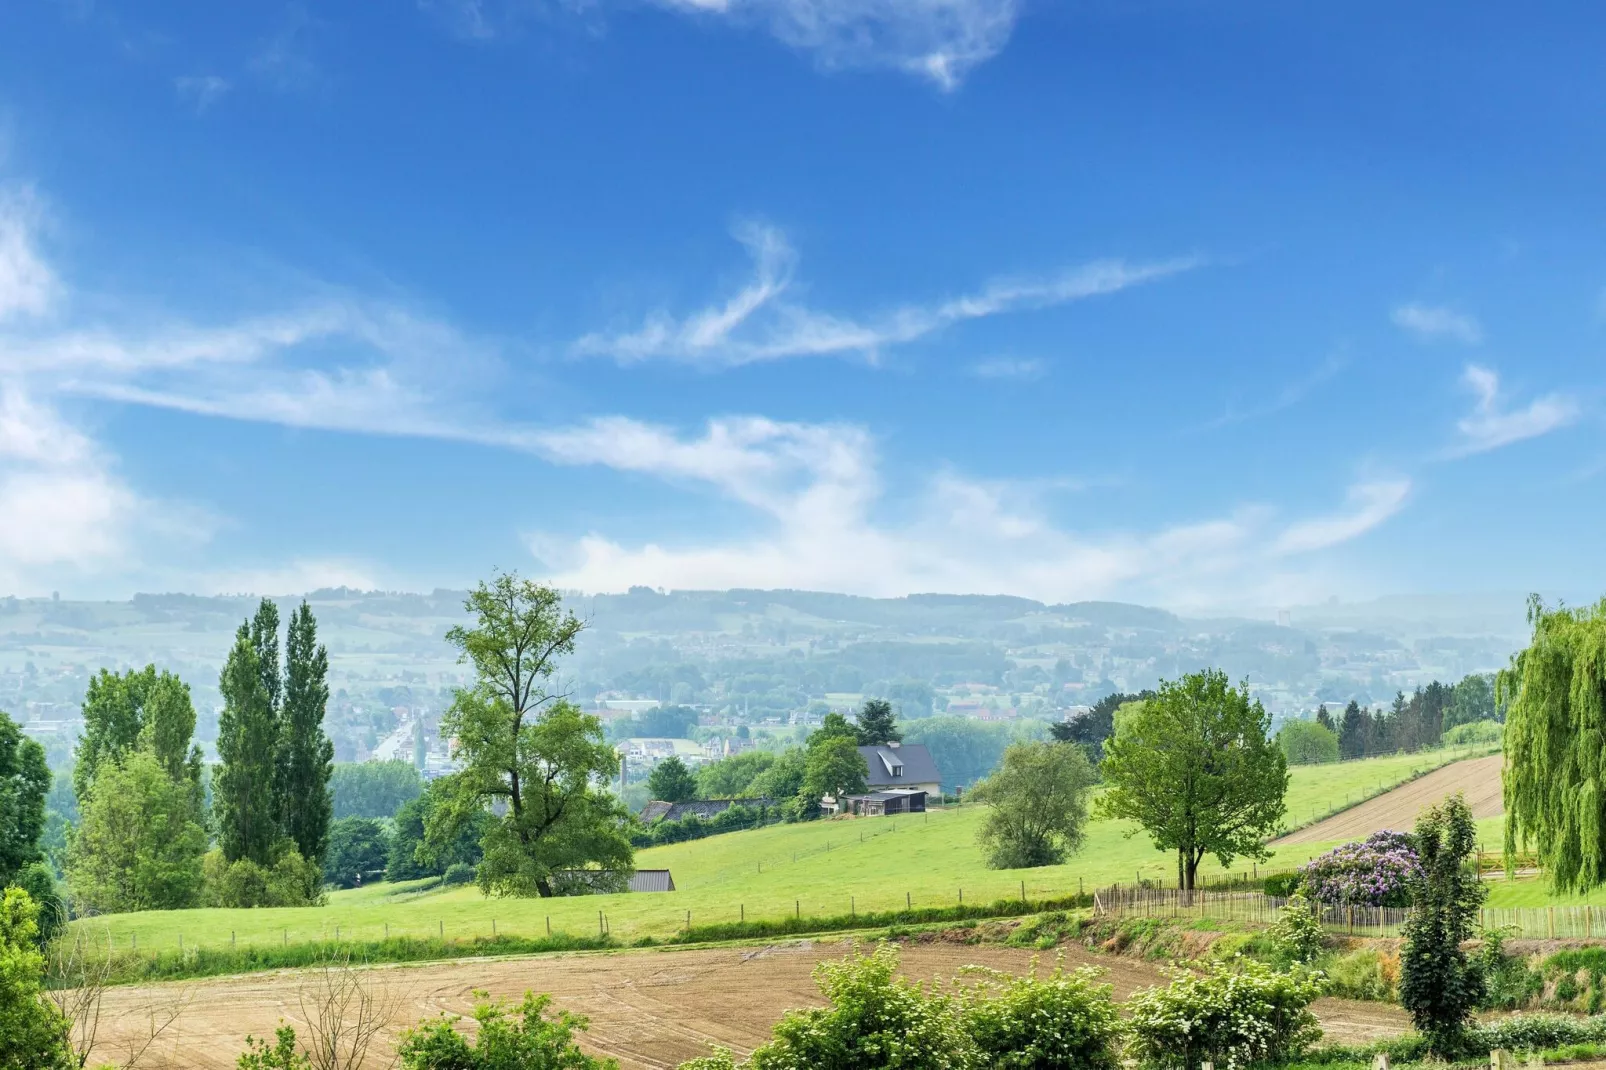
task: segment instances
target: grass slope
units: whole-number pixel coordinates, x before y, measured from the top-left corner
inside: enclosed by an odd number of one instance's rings
[[[895,818],[823,821],[738,832],[637,852],[638,869],[671,869],[678,891],[670,894],[609,895],[546,900],[486,899],[473,886],[447,889],[385,884],[331,893],[326,907],[246,910],[207,909],[115,915],[74,923],[85,936],[144,952],[185,948],[285,944],[333,939],[375,941],[390,937],[465,939],[497,935],[542,938],[547,933],[596,936],[601,912],[616,940],[671,936],[690,921],[695,926],[758,919],[941,907],[1019,898],[1049,899],[1137,877],[1175,879],[1174,856],[1154,849],[1148,837],[1126,822],[1094,821],[1083,849],[1063,866],[1004,872],[987,868],[975,838],[986,809],[963,807]],[[1293,769],[1287,800],[1292,825],[1305,813],[1324,814],[1359,796],[1457,756],[1442,752]],[[1283,867],[1300,864],[1321,847],[1302,845],[1278,852],[1268,864]],[[1203,869],[1210,876],[1222,872],[1212,860]],[[1251,868],[1239,862],[1233,873]]]

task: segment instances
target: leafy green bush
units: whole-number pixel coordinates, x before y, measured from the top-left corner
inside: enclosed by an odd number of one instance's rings
[[[781,1070],[970,1070],[980,1065],[978,1049],[965,1028],[965,1008],[956,1000],[895,976],[899,956],[894,945],[881,944],[871,955],[855,950],[839,962],[821,964],[815,971],[816,983],[829,1002],[827,1007],[788,1012],[774,1028],[772,1040],[758,1048],[746,1062],[735,1064],[729,1052],[718,1050],[711,1056],[681,1064],[686,1070]]]
[[[1044,950],[1052,949],[1065,939],[1076,934],[1080,927],[1078,922],[1070,918],[1067,912],[1062,910],[1043,913],[1018,927],[1010,933],[1005,942],[1013,946],[1038,948]]]
[[[1327,966],[1328,990],[1331,994],[1354,999],[1388,1002],[1396,1002],[1398,994],[1399,964],[1398,956],[1370,948],[1364,948],[1334,957]]]
[[[1280,956],[1292,962],[1310,963],[1322,950],[1326,936],[1321,924],[1316,906],[1302,894],[1297,893],[1285,903],[1278,921],[1272,926],[1269,935]]]
[[[207,905],[230,908],[278,907],[320,905],[324,902],[322,873],[316,865],[303,859],[295,849],[285,844],[271,868],[243,858],[230,863],[224,857],[220,848],[207,853],[203,866]]]
[[[1481,935],[1481,945],[1474,964],[1483,979],[1484,988],[1483,1009],[1516,1009],[1526,1005],[1542,994],[1544,985],[1544,973],[1530,969],[1523,957],[1508,955],[1504,950],[1505,931],[1484,929]],[[1559,955],[1547,960],[1546,966],[1557,961]],[[1594,952],[1602,949],[1586,949]],[[1576,969],[1577,963],[1570,967]]]
[[[1297,871],[1269,875],[1265,878],[1263,886],[1264,894],[1271,897],[1282,898],[1290,897],[1302,887],[1302,874]]]
[[[237,1060],[237,1070],[314,1070],[309,1056],[296,1048],[296,1033],[293,1027],[286,1025],[277,1029],[274,1042],[248,1035],[246,1039],[247,1049]]]
[[[1198,973],[1178,972],[1169,986],[1151,988],[1134,994],[1127,1005],[1130,1012],[1128,1054],[1141,1065],[1162,1070],[1188,1070],[1207,1060],[1226,1070],[1238,1070],[1255,1062],[1295,1058],[1321,1035],[1309,1005],[1323,992],[1323,974],[1298,968],[1282,973],[1254,960],[1238,959],[1230,963],[1209,963]]]
[[[45,949],[67,922],[67,907],[50,866],[42,862],[35,862],[22,867],[14,883],[27,893],[37,909],[37,930],[36,943],[39,948]]]
[[[22,1070],[75,1070],[78,1065],[69,1045],[69,1022],[43,995],[44,959],[37,946],[37,907],[22,888],[9,887],[0,898],[0,1067]]]
[[[443,884],[450,886],[466,884],[474,882],[476,875],[475,866],[460,862],[449,866],[443,876]]]
[[[1500,723],[1489,719],[1457,725],[1445,732],[1443,736],[1443,743],[1448,746],[1462,746],[1484,744],[1496,744],[1502,741],[1504,726]]]
[[[986,981],[969,992],[964,1009],[964,1024],[980,1054],[982,1066],[1007,1070],[1113,1070],[1117,1066],[1116,1043],[1120,1033],[1119,1015],[1109,986],[1094,983],[1100,971],[1084,968],[1066,975],[1062,960],[1045,980],[1036,978],[1034,961],[1032,973],[1020,978],[985,970]]]
[[[1498,1048],[1527,1052],[1574,1044],[1606,1042],[1606,1018],[1596,1017],[1582,1018],[1561,1014],[1541,1013],[1513,1015],[1493,1020],[1473,1029],[1466,1044],[1468,1054],[1485,1052]]]
[[[608,1070],[617,1070],[616,1061],[588,1056],[575,1045],[574,1034],[587,1028],[587,1019],[561,1010],[549,1013],[551,996],[527,993],[519,1006],[489,1001],[485,992],[475,993],[479,1000],[472,1014],[478,1028],[473,1043],[453,1027],[460,1017],[443,1014],[404,1034],[398,1054],[404,1070]]]

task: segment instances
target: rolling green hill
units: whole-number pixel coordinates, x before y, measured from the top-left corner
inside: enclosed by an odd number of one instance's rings
[[[331,894],[326,907],[246,910],[205,909],[116,915],[77,922],[85,934],[144,951],[202,946],[291,943],[332,938],[371,940],[400,935],[463,939],[500,934],[540,936],[549,922],[555,933],[596,934],[601,911],[616,939],[669,935],[686,925],[688,910],[693,924],[804,915],[824,916],[916,906],[952,905],[1018,897],[1049,898],[1139,877],[1174,879],[1174,856],[1154,850],[1148,838],[1125,822],[1095,821],[1083,849],[1063,866],[1003,872],[986,868],[974,836],[985,812],[980,806],[883,819],[852,819],[774,826],[640,851],[638,868],[671,870],[678,890],[671,894],[629,894],[544,900],[486,899],[473,887],[437,889],[385,884]],[[1292,824],[1461,756],[1447,751],[1294,769],[1287,800]],[[1321,847],[1303,845],[1282,850],[1268,863],[1276,868],[1299,864]],[[1211,861],[1202,872],[1215,877],[1222,871]]]

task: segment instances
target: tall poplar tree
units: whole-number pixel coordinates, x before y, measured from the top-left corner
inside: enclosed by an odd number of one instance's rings
[[[316,642],[316,619],[305,600],[291,615],[285,649],[285,677],[281,715],[277,789],[280,826],[284,836],[293,842],[304,859],[321,866],[327,845],[333,805],[329,787],[334,747],[322,729],[329,695],[327,649]]]
[[[225,703],[219,719],[218,749],[220,764],[213,783],[213,806],[219,844],[229,862],[245,858],[264,866],[270,865],[279,830],[275,790],[279,732],[271,697],[263,678],[253,626],[242,624],[220,677],[219,688]]]
[[[1506,707],[1504,789],[1506,862],[1511,868],[1519,844],[1535,843],[1541,864],[1559,891],[1585,891],[1606,882],[1606,706],[1606,598],[1592,607],[1547,609],[1536,595],[1529,597],[1528,619],[1533,631],[1530,647],[1516,654],[1496,682],[1496,702]]]

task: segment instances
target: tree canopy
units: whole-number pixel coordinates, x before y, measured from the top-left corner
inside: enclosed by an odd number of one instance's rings
[[[1339,757],[1339,741],[1337,735],[1327,727],[1316,721],[1291,720],[1285,722],[1278,731],[1276,740],[1289,765],[1319,764],[1337,761]]]
[[[1046,742],[1014,744],[1006,750],[1000,768],[973,788],[968,799],[985,803],[990,807],[977,836],[987,853],[991,868],[1024,868],[1059,864],[1081,847],[1088,817],[1088,794],[1098,777],[1081,747],[1065,747]]]
[[[68,853],[68,880],[76,903],[100,913],[193,907],[199,902],[203,876],[202,860],[209,842],[189,783],[170,776],[155,753],[138,749],[99,768],[88,798],[82,804],[81,822]]]
[[[1259,701],[1250,699],[1246,683],[1234,689],[1223,671],[1208,670],[1165,683],[1131,716],[1124,718],[1106,744],[1101,770],[1108,788],[1099,803],[1106,815],[1133,820],[1149,833],[1158,849],[1177,851],[1178,881],[1183,888],[1194,889],[1199,862],[1213,854],[1224,867],[1235,857],[1263,858],[1268,854],[1263,841],[1282,817],[1288,777],[1286,761],[1280,749],[1267,737],[1269,717]]]
[[[260,648],[267,644],[253,640],[252,625],[242,623],[218,681],[224,704],[220,714],[217,746],[220,762],[213,779],[213,813],[220,847],[229,863],[246,858],[262,868],[272,865],[279,832],[278,809],[275,791],[279,731],[275,707],[264,677]],[[277,664],[276,637],[272,645],[275,669]]]
[[[315,865],[320,863],[326,848],[332,813],[332,799],[329,787],[334,747],[322,729],[329,695],[327,649],[316,642],[316,620],[305,600],[291,615],[287,630],[284,681],[275,782],[280,832],[294,844],[301,856]]]
[[[811,742],[806,755],[800,796],[805,810],[811,813],[816,810],[823,796],[829,795],[840,799],[843,795],[862,794],[867,790],[866,780],[868,768],[864,758],[859,752],[855,736],[823,736]]]
[[[1499,675],[1496,698],[1506,707],[1504,788],[1506,858],[1510,866],[1519,844],[1535,843],[1541,865],[1559,891],[1584,891],[1606,882],[1606,694],[1606,598],[1593,607],[1546,609],[1535,595],[1529,602],[1529,621],[1533,630],[1531,642]]]
[[[386,818],[393,816],[403,804],[418,797],[424,789],[423,780],[411,762],[400,760],[334,764],[331,771],[330,787],[333,800],[333,819],[338,820],[351,817]]]
[[[653,799],[669,802],[678,802],[698,798],[698,781],[678,756],[672,755],[657,764],[650,773],[647,782],[649,791]]]
[[[188,685],[174,675],[148,664],[143,670],[131,670],[120,674],[103,669],[90,681],[81,707],[86,726],[77,746],[73,783],[78,799],[86,798],[101,762],[117,760],[140,745],[153,752],[172,778],[187,777],[198,786],[200,775],[200,750],[191,745],[197,719]]]
[[[494,803],[506,808],[485,833],[478,881],[483,891],[499,894],[549,896],[563,890],[564,874],[584,869],[593,888],[623,888],[632,871],[633,854],[624,830],[628,815],[614,795],[599,786],[618,776],[619,757],[605,740],[600,722],[547,688],[560,658],[571,653],[584,623],[563,609],[558,591],[507,572],[471,591],[464,605],[474,619],[473,627],[453,627],[446,636],[476,672],[473,687],[458,690],[441,724],[442,734],[457,739],[456,755],[465,767],[440,781],[444,799],[429,814],[426,836],[431,847],[451,843],[462,826]]]
[[[22,868],[42,857],[39,842],[45,826],[45,800],[50,789],[51,779],[43,746],[23,734],[18,726],[4,712],[0,712],[0,889],[11,882]]]
[[[902,733],[898,730],[892,705],[887,699],[870,699],[865,702],[857,716],[856,734],[858,745],[878,745],[902,740]]]
[[[70,1022],[43,993],[44,958],[37,946],[37,906],[21,888],[13,887],[0,890],[0,1066],[20,1070],[77,1070],[79,1063],[70,1046]]]

